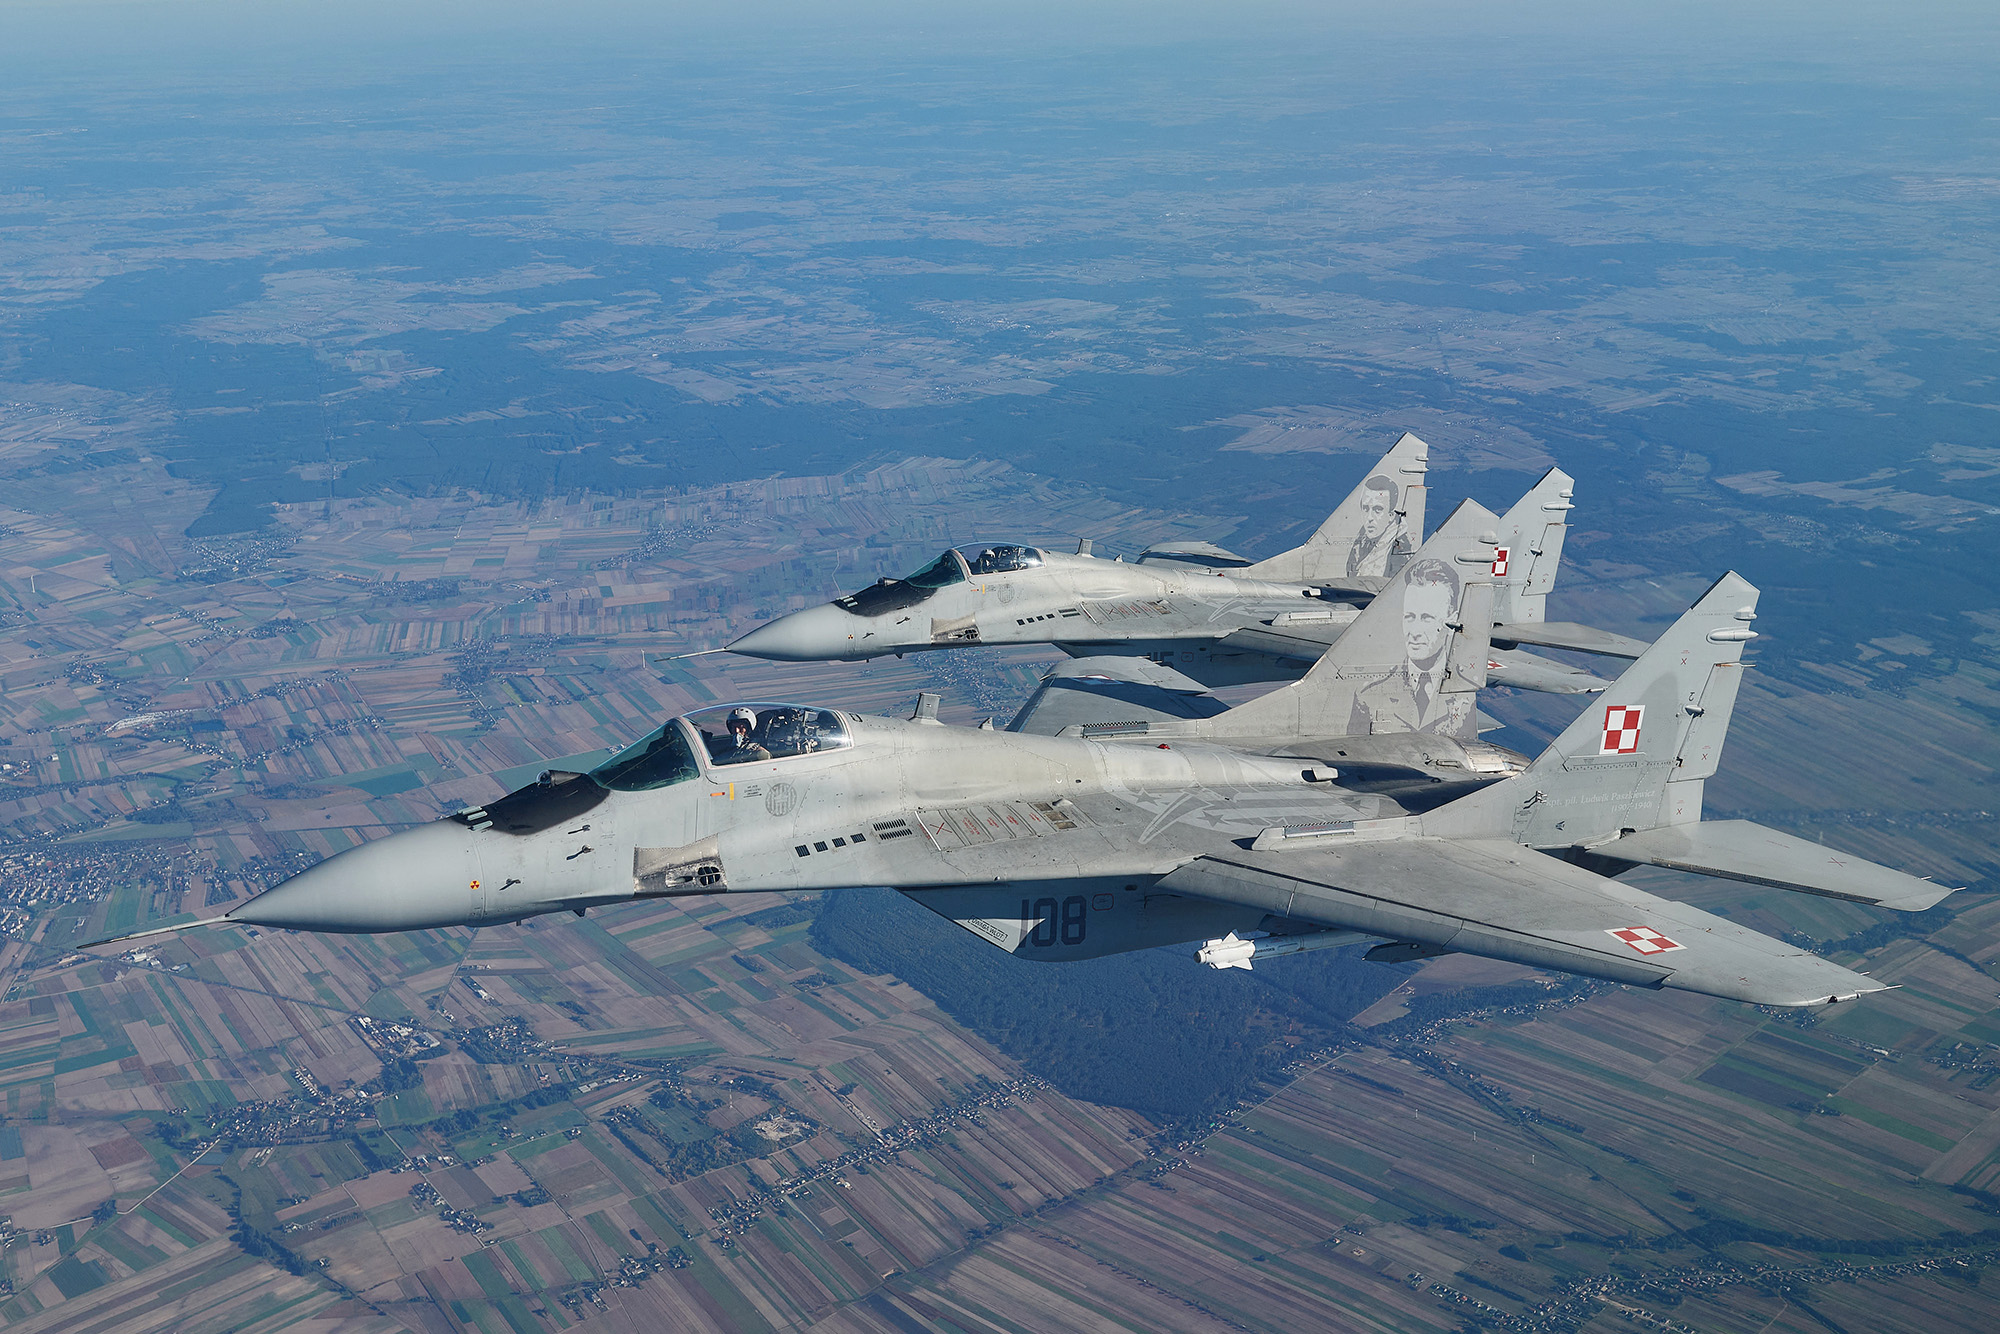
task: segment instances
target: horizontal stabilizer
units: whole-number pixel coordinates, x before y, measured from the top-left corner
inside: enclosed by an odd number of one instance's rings
[[[1731,820],[1672,825],[1633,833],[1588,849],[1591,854],[1900,910],[1918,911],[1932,907],[1955,889],[1929,882],[1849,854],[1747,821]]]
[[[1813,1006],[1885,989],[1887,985],[1687,904],[1666,900],[1504,840],[1373,839],[1357,827],[1345,845],[1333,834],[1318,847],[1200,857],[1165,876],[1155,890],[1210,898],[1334,928],[1641,986],[1660,987],[1772,1006]]]
[[[1600,693],[1611,685],[1610,681],[1560,662],[1519,650],[1494,649],[1490,651],[1487,673],[1488,684],[1558,694]]]
[[[1571,622],[1515,622],[1495,624],[1491,638],[1498,647],[1512,648],[1523,644],[1571,650],[1605,656],[1633,659],[1640,657],[1649,646],[1645,641]]]

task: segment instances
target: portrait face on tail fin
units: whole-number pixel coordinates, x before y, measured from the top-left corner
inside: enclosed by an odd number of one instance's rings
[[[1403,573],[1401,624],[1402,666],[1365,686],[1356,694],[1351,730],[1357,732],[1431,732],[1463,737],[1471,732],[1474,715],[1473,696],[1468,692],[1444,690],[1450,649],[1463,592],[1461,577],[1449,563],[1435,558],[1421,558]]]
[[[1420,673],[1443,669],[1442,658],[1450,639],[1451,628],[1455,622],[1462,588],[1457,572],[1444,562],[1434,559],[1423,559],[1410,571],[1404,593],[1402,619],[1407,667],[1412,679]]]
[[[1402,517],[1396,512],[1399,489],[1395,482],[1385,474],[1374,474],[1363,485],[1360,503],[1360,527],[1349,550],[1346,573],[1350,576],[1385,576],[1388,560],[1403,534]]]

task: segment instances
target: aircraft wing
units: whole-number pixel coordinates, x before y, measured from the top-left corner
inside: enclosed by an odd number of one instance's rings
[[[1346,627],[1324,623],[1305,624],[1277,626],[1254,624],[1232,630],[1214,642],[1213,649],[1259,653],[1294,658],[1308,664],[1317,661]]]
[[[1571,622],[1515,622],[1495,624],[1491,639],[1497,647],[1512,648],[1523,644],[1564,649],[1618,658],[1637,659],[1650,645],[1645,641]]]
[[[1808,1006],[1887,989],[1882,983],[1698,909],[1651,895],[1504,840],[1397,839],[1312,848],[1234,851],[1199,857],[1167,875],[1156,889],[1212,899],[1367,934],[1636,985],[1683,990],[1740,1001],[1777,1006]]]
[[[1887,985],[1687,904],[1664,899],[1505,839],[1447,839],[1403,835],[1404,822],[1381,799],[1318,782],[1273,784],[1281,760],[1244,755],[1242,773],[1204,793],[1130,791],[1071,802],[978,801],[912,808],[905,816],[873,822],[843,849],[838,838],[725,864],[734,882],[800,888],[863,883],[889,885],[1012,954],[1046,960],[1087,958],[1256,930],[1329,928],[1646,987],[1681,990],[1756,1004],[1796,1007],[1848,1000]]]
[[[1076,727],[1097,735],[1125,725],[1212,717],[1226,707],[1201,684],[1172,669],[1142,657],[1106,655],[1069,660],[1053,669],[1007,727],[1009,731],[1054,736]]]

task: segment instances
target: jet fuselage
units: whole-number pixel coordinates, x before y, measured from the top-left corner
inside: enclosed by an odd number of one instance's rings
[[[780,661],[864,660],[881,656],[976,645],[1053,644],[1077,657],[1110,650],[1152,657],[1211,687],[1300,677],[1317,654],[1270,654],[1219,644],[1229,634],[1253,626],[1309,627],[1329,640],[1359,614],[1354,606],[1322,600],[1314,588],[1232,577],[1229,573],[1170,563],[1128,563],[1019,547],[990,548],[969,561],[953,550],[906,580],[886,580],[833,602],[780,617],[732,642],[730,652]]]
[[[1292,755],[1262,755],[1197,737],[1109,742],[944,726],[784,705],[751,705],[754,714],[816,717],[821,750],[762,758],[701,722],[721,709],[676,720],[588,774],[555,773],[502,798],[336,855],[228,913],[227,920],[248,925],[360,933],[499,923],[645,898],[760,890],[813,890],[868,884],[917,889],[1016,886],[1026,903],[1112,893],[1114,906],[1221,841],[1252,838],[1267,827],[1396,816],[1406,809],[1390,796],[1331,782],[1349,753],[1364,754],[1370,737],[1291,745]],[[1500,776],[1489,768],[1475,777],[1471,748],[1437,736],[1412,749],[1405,738],[1379,739],[1407,782],[1455,793]],[[1137,838],[1129,828],[1131,811],[1154,813]],[[1261,913],[1232,925],[1252,929]]]

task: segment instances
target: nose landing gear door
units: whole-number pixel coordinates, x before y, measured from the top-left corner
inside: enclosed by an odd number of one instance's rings
[[[981,642],[981,634],[974,615],[951,618],[931,618],[931,640],[935,644],[976,643]]]
[[[728,887],[716,837],[710,837],[679,848],[635,848],[633,870],[635,896],[643,898],[723,893]]]

